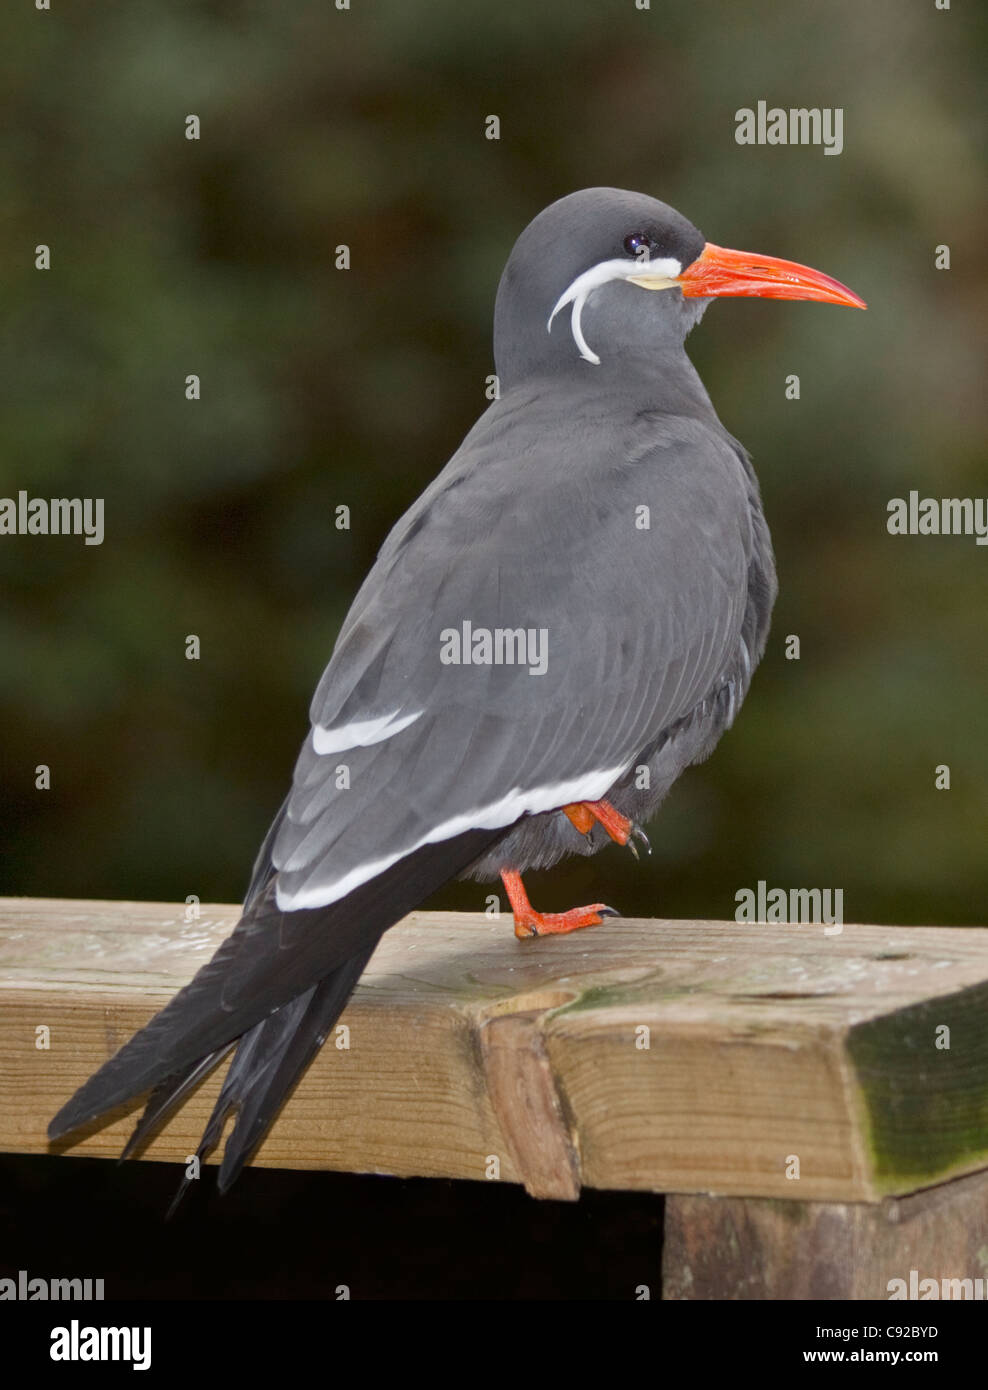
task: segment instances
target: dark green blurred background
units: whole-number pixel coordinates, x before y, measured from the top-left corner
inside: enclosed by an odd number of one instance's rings
[[[350,600],[390,526],[446,460],[485,403],[494,288],[515,236],[541,207],[569,190],[602,182],[650,192],[679,208],[717,242],[806,261],[846,282],[869,301],[869,313],[740,299],[714,306],[689,346],[724,422],[753,452],[777,549],[782,589],[769,648],[740,721],[709,763],[684,776],[652,828],[653,859],[638,867],[620,850],[531,879],[532,899],[546,910],[604,897],[630,914],[731,917],[740,886],[843,887],[847,920],[968,923],[988,921],[985,604],[988,551],[969,538],[889,538],[884,525],[889,497],[988,495],[981,360],[985,272],[982,140],[977,91],[985,46],[985,8],[920,0],[661,3],[637,12],[632,0],[542,0],[542,4],[357,0],[343,13],[328,0],[60,5],[48,14],[6,6],[0,62],[7,113],[0,132],[4,344],[0,495],[105,497],[107,538],[98,549],[71,538],[0,538],[0,726],[3,744],[3,892],[44,895],[231,900],[241,896],[256,847],[287,786],[311,694]],[[757,103],[845,108],[845,151],[735,145],[735,109]],[[462,884],[441,895],[440,905],[481,906],[486,889]],[[51,272],[32,268],[37,243],[52,245]],[[34,790],[36,764],[52,765],[52,790]],[[185,401],[186,374],[202,376],[202,400]],[[184,659],[185,634],[201,636],[202,660]],[[951,245],[952,270],[933,269],[937,244]],[[952,790],[934,789],[937,763],[951,765]],[[332,524],[338,503],[353,510],[349,534]],[[802,400],[785,400],[786,374],[801,376]],[[334,247],[351,246],[351,271],[334,269]],[[187,113],[203,122],[198,144],[183,138]],[[788,633],[801,636],[802,660],[784,660]],[[483,138],[488,114],[501,117],[500,142]]]

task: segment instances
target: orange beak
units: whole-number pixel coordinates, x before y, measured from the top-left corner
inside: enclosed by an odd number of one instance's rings
[[[865,309],[865,302],[840,282],[806,266],[774,257],[728,249],[707,243],[702,253],[677,279],[685,297],[741,296],[824,302]]]

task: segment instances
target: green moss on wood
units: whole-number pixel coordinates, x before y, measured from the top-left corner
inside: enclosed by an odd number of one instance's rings
[[[858,1025],[850,1034],[848,1048],[860,1087],[873,1175],[880,1191],[896,1192],[939,1181],[951,1174],[988,1162],[988,985],[980,984],[957,994],[923,1002],[899,1012]],[[937,1047],[938,1028],[948,1026],[950,1048]]]

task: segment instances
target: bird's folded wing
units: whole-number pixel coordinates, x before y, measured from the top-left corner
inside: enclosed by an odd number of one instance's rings
[[[577,468],[560,481],[534,449],[524,488],[503,477],[498,454],[456,458],[391,534],[350,613],[312,706],[313,728],[299,757],[292,789],[261,848],[241,923],[194,979],[72,1097],[49,1126],[54,1138],[142,1091],[168,1081],[179,1098],[193,1067],[353,960],[366,959],[384,930],[481,855],[519,816],[601,796],[647,744],[713,690],[737,656],[752,538],[744,522],[744,467],[730,447],[670,438],[616,468],[599,459],[600,475],[591,479]],[[466,620],[472,631],[523,630],[522,660],[490,664],[480,661],[443,662],[444,631],[462,630]]]
[[[281,908],[315,908],[337,900],[420,846],[445,841],[467,829],[508,827],[521,816],[601,797],[651,741],[713,691],[737,658],[751,549],[744,468],[731,444],[689,421],[678,421],[632,461],[604,456],[570,470],[557,440],[529,447],[520,479],[517,448],[505,457],[483,439],[469,442],[392,532],[351,610],[311,707],[312,722],[272,851]]]

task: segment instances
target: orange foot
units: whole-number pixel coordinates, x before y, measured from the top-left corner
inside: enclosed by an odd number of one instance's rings
[[[561,808],[579,833],[588,836],[595,822],[599,822],[613,841],[621,845],[627,845],[637,859],[638,855],[635,839],[641,841],[650,854],[651,848],[645,832],[633,821],[622,815],[609,802],[605,801],[572,803]]]
[[[525,891],[520,873],[512,870],[503,870],[501,876],[513,911],[515,936],[520,939],[551,934],[563,934],[586,927],[600,924],[604,916],[618,916],[615,910],[603,904],[597,904],[572,909],[562,913],[541,913],[532,908]]]

